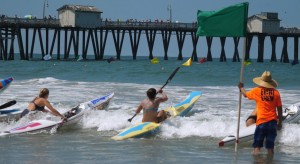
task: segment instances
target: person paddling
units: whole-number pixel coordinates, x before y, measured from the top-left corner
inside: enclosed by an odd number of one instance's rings
[[[52,106],[47,99],[48,99],[49,95],[49,90],[46,88],[44,88],[40,90],[39,96],[35,98],[29,103],[27,108],[22,112],[20,117],[22,118],[23,117],[29,113],[33,111],[39,111],[47,113],[49,112],[54,115],[57,116],[59,116],[61,119],[66,120],[67,118],[61,114],[54,108]],[[45,105],[46,107],[50,110],[45,109]]]
[[[250,100],[254,100],[256,103],[256,110],[257,114],[256,127],[254,135],[253,149],[253,154],[256,155],[260,153],[261,147],[263,147],[264,141],[266,139],[265,146],[268,150],[268,154],[273,156],[274,152],[274,145],[275,139],[277,135],[277,130],[281,130],[282,126],[282,104],[280,95],[279,91],[275,89],[279,84],[272,78],[270,71],[266,71],[259,77],[253,78],[253,82],[259,86],[252,89],[252,90],[247,92],[244,88],[244,84],[239,82],[238,86],[241,93]]]
[[[159,123],[163,121],[167,118],[167,115],[165,111],[164,110],[158,111],[158,110],[160,103],[164,102],[168,100],[168,98],[165,92],[161,89],[157,92],[159,93],[163,96],[161,97],[156,97],[157,94],[156,89],[152,88],[149,88],[147,92],[147,98],[142,101],[138,107],[136,111],[136,115],[137,114],[141,112],[142,109],[143,111],[143,117],[142,122],[154,122]]]

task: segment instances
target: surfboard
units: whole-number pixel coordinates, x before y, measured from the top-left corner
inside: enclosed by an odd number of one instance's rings
[[[121,132],[112,138],[114,140],[122,140],[130,138],[137,138],[147,136],[150,134],[156,134],[154,133],[160,129],[161,123],[147,122],[141,122],[126,129]],[[164,110],[170,114],[170,118],[180,116],[182,117],[186,115],[193,107],[197,100],[201,97],[202,93],[200,92],[191,92],[187,97],[186,99],[179,103],[173,106],[170,106]]]
[[[283,123],[298,123],[300,119],[300,103],[298,103],[291,105],[283,110],[283,119],[284,117]],[[239,143],[241,143],[249,141],[253,139],[254,134],[256,126],[254,123],[253,125],[246,127],[240,130],[239,137]],[[231,145],[235,143],[236,141],[236,134],[232,134],[232,135],[227,136],[219,142],[219,146],[222,147],[222,146]]]
[[[8,87],[14,79],[11,77],[4,79],[0,81],[0,93],[1,93],[8,88]]]
[[[108,104],[107,101],[110,101],[114,93],[110,93],[110,94],[82,103],[75,107],[69,110],[64,113],[63,112],[64,116],[68,118],[67,122],[63,122],[59,117],[53,116],[46,117],[45,119],[41,119],[32,121],[23,125],[20,125],[9,130],[1,132],[0,136],[4,136],[16,134],[26,133],[30,133],[43,130],[48,130],[54,127],[60,128],[63,126],[67,126],[75,124],[83,117],[85,110],[90,109],[107,108]]]

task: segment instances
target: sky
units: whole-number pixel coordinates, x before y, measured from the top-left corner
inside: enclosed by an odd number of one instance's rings
[[[58,17],[56,9],[66,4],[85,5],[95,6],[102,11],[102,18],[106,18],[114,20],[120,19],[123,20],[132,19],[145,20],[149,19],[154,20],[158,19],[162,20],[166,20],[170,18],[169,12],[167,9],[169,5],[171,5],[172,11],[172,21],[177,21],[185,23],[191,23],[196,21],[196,14],[198,10],[203,10],[207,11],[212,10],[217,10],[227,6],[243,2],[249,2],[249,8],[248,17],[263,12],[278,12],[279,19],[281,19],[281,26],[288,27],[300,27],[300,22],[299,18],[300,12],[300,0],[252,0],[248,1],[234,0],[72,0],[74,1],[66,0],[50,0],[46,1],[42,0],[2,0],[0,8],[0,14],[3,14],[14,17],[16,15],[22,17],[28,14],[31,14],[37,17],[42,17],[43,13],[43,6],[44,2],[48,2],[48,6],[45,10],[45,15],[50,15]],[[172,41],[171,39],[170,52],[176,56],[178,52],[177,44],[174,36]],[[184,47],[183,52],[190,54],[192,50],[191,45],[191,41],[186,41]],[[206,42],[200,40],[200,43],[205,45],[199,46],[199,52],[204,54],[197,56],[205,56],[205,51],[201,52],[205,48]],[[138,55],[140,54],[140,51],[148,50],[146,42],[139,48]],[[130,53],[130,46],[124,46],[124,53]],[[162,46],[157,45],[157,53],[161,54]],[[229,51],[232,49],[232,43],[228,43]],[[107,50],[107,53],[114,53],[114,49]],[[217,58],[219,55],[219,49],[214,53]],[[214,44],[218,44],[219,40],[216,40]],[[268,46],[269,43],[265,44]],[[156,45],[154,47],[155,50]]]

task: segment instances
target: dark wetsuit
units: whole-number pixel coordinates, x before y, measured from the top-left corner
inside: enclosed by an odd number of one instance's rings
[[[38,106],[34,101],[38,98],[36,98],[32,101],[30,102],[32,103],[36,106],[35,107],[34,111],[43,111],[45,107],[46,106]],[[20,116],[20,118],[21,118],[28,114],[31,110],[27,109],[23,110],[23,111]]]

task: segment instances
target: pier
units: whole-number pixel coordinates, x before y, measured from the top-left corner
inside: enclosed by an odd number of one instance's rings
[[[104,19],[98,27],[61,27],[58,19],[45,19],[5,18],[0,18],[0,60],[15,60],[15,54],[19,54],[21,60],[30,60],[34,58],[34,48],[39,45],[41,52],[35,52],[42,54],[42,58],[49,53],[54,59],[61,60],[68,60],[76,58],[80,55],[86,60],[89,48],[92,49],[94,60],[103,60],[108,37],[112,37],[116,53],[116,58],[120,61],[122,53],[123,43],[125,36],[129,37],[132,54],[132,59],[136,60],[141,37],[142,36],[146,38],[149,51],[149,59],[153,59],[153,50],[156,39],[162,39],[164,54],[163,59],[168,61],[168,53],[171,37],[176,37],[178,48],[177,60],[183,60],[183,50],[184,44],[187,39],[191,39],[193,50],[191,56],[194,61],[198,61],[197,49],[199,37],[196,36],[197,27],[196,23],[157,22],[118,21],[105,21]],[[258,51],[257,62],[262,62],[265,60],[264,55],[264,49],[267,38],[271,43],[272,51],[270,61],[275,62],[279,61],[284,63],[299,62],[298,53],[300,30],[296,28],[280,28],[279,34],[257,33],[248,32],[246,39],[246,54],[245,59],[257,58],[254,56],[249,56],[253,39],[257,39],[258,45]],[[241,38],[237,37],[206,37],[207,49],[207,61],[213,61],[211,49],[212,41],[216,39],[220,41],[221,51],[219,58],[219,62],[226,62],[228,57],[234,62],[240,62],[241,55],[238,49]],[[231,39],[234,43],[234,54],[226,54],[225,49],[226,41]],[[276,46],[281,46],[276,44],[280,38],[283,42],[280,53],[281,57],[277,60]],[[288,55],[288,44],[294,44],[294,50],[292,54]],[[288,43],[288,38],[293,38],[294,43]],[[70,54],[73,50],[74,54]],[[19,47],[14,47],[16,45]]]

